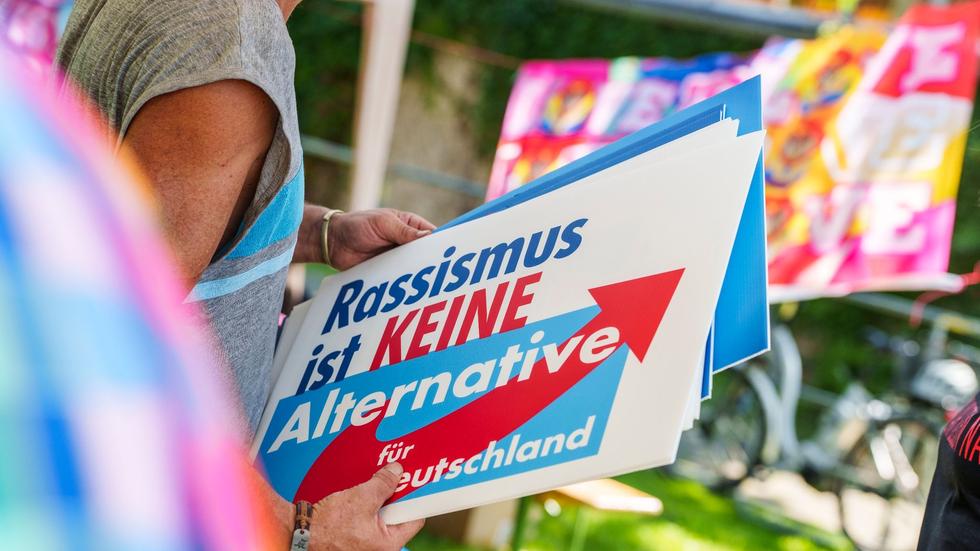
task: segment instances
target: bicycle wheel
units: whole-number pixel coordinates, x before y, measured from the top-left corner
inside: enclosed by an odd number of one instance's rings
[[[706,487],[715,491],[729,490],[746,478],[759,463],[765,435],[768,428],[762,402],[757,392],[741,368],[734,368],[725,373],[715,376],[711,399],[703,403],[700,420],[695,422],[694,427],[682,435],[676,462],[668,469],[672,474],[694,480]]]
[[[838,498],[842,530],[859,549],[866,551],[896,551],[915,550],[929,489],[936,465],[941,426],[923,416],[907,415],[876,422],[845,456],[836,476],[835,492]]]

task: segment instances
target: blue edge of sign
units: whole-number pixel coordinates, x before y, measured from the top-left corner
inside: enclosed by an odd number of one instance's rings
[[[704,375],[702,379],[702,399],[710,396],[712,375],[769,349],[769,316],[768,305],[763,161],[761,155],[746,202],[725,277],[706,348]],[[761,79],[757,76],[668,117],[475,209],[442,226],[442,230],[498,212],[555,190],[727,118],[739,121],[739,136],[762,129],[761,92]]]

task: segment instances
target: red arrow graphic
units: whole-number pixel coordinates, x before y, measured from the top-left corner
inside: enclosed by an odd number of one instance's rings
[[[602,362],[585,363],[574,350],[559,371],[550,375],[544,370],[543,359],[535,363],[536,374],[523,381],[514,380],[487,393],[439,420],[397,439],[415,448],[400,462],[408,474],[434,465],[441,459],[469,458],[485,450],[491,441],[502,439],[523,425],[577,383]],[[620,336],[619,346],[625,343],[642,362],[650,346],[679,283],[684,269],[680,269],[589,290],[601,311],[558,349],[573,341],[577,344],[600,329],[616,327]],[[383,417],[379,416],[375,421],[360,427],[348,427],[332,442],[314,463],[299,487],[295,499],[315,502],[332,493],[352,487],[370,478],[377,469],[378,460],[386,443],[377,441],[376,432]],[[409,486],[391,498],[396,501],[417,489]]]

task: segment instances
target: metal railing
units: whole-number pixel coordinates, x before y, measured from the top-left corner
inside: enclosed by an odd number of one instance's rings
[[[387,171],[389,175],[460,193],[467,196],[483,200],[486,193],[485,186],[469,180],[404,163],[390,163]],[[353,149],[348,146],[309,135],[302,135],[302,144],[305,155],[350,166],[353,162]]]
[[[952,333],[964,336],[980,338],[980,319],[935,306],[927,305],[922,309],[921,318],[922,322],[934,326],[939,326]],[[908,318],[915,309],[914,302],[905,298],[883,293],[858,293],[842,297],[845,301],[862,306],[878,312],[890,314],[900,317]]]

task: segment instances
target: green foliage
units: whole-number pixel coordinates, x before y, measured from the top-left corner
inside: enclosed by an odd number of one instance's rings
[[[964,162],[963,173],[958,198],[957,215],[951,261],[951,270],[955,272],[969,272],[980,259],[980,110],[975,107]],[[970,298],[965,297],[959,304],[966,309],[972,304],[973,314],[980,314],[980,309],[975,306],[980,295],[975,294]]]
[[[867,328],[874,327],[897,334],[908,334],[912,332],[905,320],[877,316],[855,305],[847,304],[835,299],[824,299],[804,303],[799,310],[799,314],[791,321],[791,327],[799,345],[805,361],[805,375],[808,384],[827,390],[842,391],[852,380],[859,380],[874,393],[880,394],[892,388],[893,359],[873,349],[864,339],[864,333]],[[803,426],[804,432],[811,427]]]
[[[355,3],[340,3],[327,0],[309,0],[299,5],[288,25],[296,52],[296,87],[301,127],[304,132],[337,142],[349,143],[353,121],[359,60],[361,29],[356,23],[360,17],[360,5]]]

